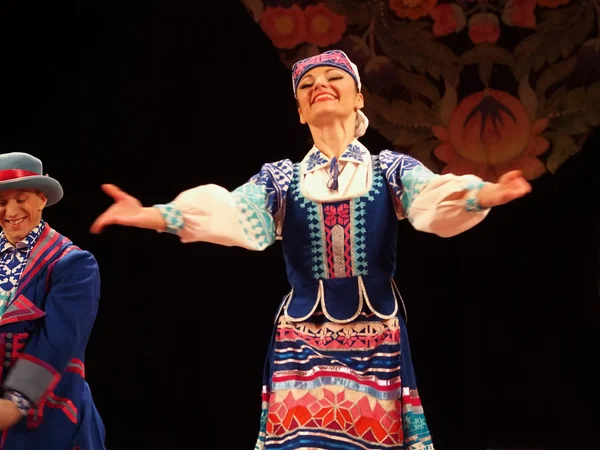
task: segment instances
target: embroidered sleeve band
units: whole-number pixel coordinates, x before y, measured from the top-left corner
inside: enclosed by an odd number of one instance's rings
[[[21,393],[13,390],[7,390],[4,394],[4,398],[11,401],[17,408],[23,416],[27,416],[32,406],[30,400]]]
[[[240,222],[246,234],[257,250],[261,250],[272,244],[275,240],[275,224],[267,206],[269,199],[264,185],[256,184],[253,182],[248,182],[232,192],[233,197],[236,202],[240,216]]]
[[[154,205],[160,212],[166,224],[166,232],[177,235],[184,226],[183,216],[181,212],[172,202],[168,204],[160,204]]]
[[[4,388],[8,390],[18,391],[35,404],[37,404],[50,388],[56,383],[57,373],[49,368],[28,359],[19,358],[8,375],[4,383]]]
[[[477,196],[480,190],[485,184],[484,182],[472,182],[467,184],[466,188],[467,192],[465,203],[465,209],[470,212],[478,212],[488,208],[484,208],[479,204]]]

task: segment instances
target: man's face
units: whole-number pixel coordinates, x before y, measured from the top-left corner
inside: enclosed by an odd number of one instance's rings
[[[8,241],[15,244],[27,236],[40,222],[42,211],[46,204],[47,200],[45,194],[34,190],[8,190],[0,192],[0,224]]]

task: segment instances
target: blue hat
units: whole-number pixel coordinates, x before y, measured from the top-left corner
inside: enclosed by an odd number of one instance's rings
[[[329,50],[317,55],[312,56],[301,60],[295,63],[292,68],[292,82],[294,95],[297,99],[297,92],[299,83],[304,76],[311,70],[317,67],[324,66],[328,66],[337,68],[346,72],[355,80],[359,93],[362,87],[359,72],[357,66],[351,62],[347,55],[342,50]],[[364,135],[369,125],[369,121],[365,114],[359,109],[357,113],[354,136],[358,138]]]
[[[62,187],[58,181],[43,174],[43,168],[41,160],[29,154],[20,152],[12,152],[10,153],[0,154],[0,191],[26,189],[35,189],[44,193],[47,198],[47,202],[46,206],[50,206],[60,201],[63,196],[63,191]]]
[[[346,72],[353,78],[357,85],[360,92],[361,88],[361,82],[357,66],[353,64],[344,52],[340,50],[329,50],[317,55],[312,56],[301,60],[295,63],[292,68],[292,80],[294,95],[296,96],[299,83],[306,73],[315,68],[321,66],[328,66],[337,68]]]

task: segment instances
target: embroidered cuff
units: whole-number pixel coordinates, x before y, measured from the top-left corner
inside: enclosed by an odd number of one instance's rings
[[[484,210],[488,208],[484,208],[479,204],[477,196],[480,190],[486,183],[484,182],[473,182],[468,184],[465,188],[468,191],[465,202],[465,209],[470,212],[476,212]]]
[[[21,393],[17,391],[11,390],[7,390],[4,394],[4,398],[13,402],[17,408],[23,416],[27,416],[29,411],[33,405],[31,401],[27,397]]]
[[[178,234],[184,226],[183,216],[181,212],[173,203],[167,204],[158,204],[153,206],[158,209],[166,223],[166,227],[165,231],[172,234]]]
[[[17,360],[9,373],[4,383],[4,389],[20,392],[33,403],[37,404],[47,392],[49,388],[53,387],[57,380],[57,373],[53,371],[49,365],[43,363],[39,364],[36,362],[22,357]]]

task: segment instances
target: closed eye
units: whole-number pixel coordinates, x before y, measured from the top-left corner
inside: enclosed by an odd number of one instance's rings
[[[328,78],[328,81],[333,81],[343,79],[343,76],[339,75],[334,75],[336,76],[330,76],[332,77]],[[303,84],[298,88],[300,89],[304,89],[312,87],[314,83],[306,82],[308,83]]]

